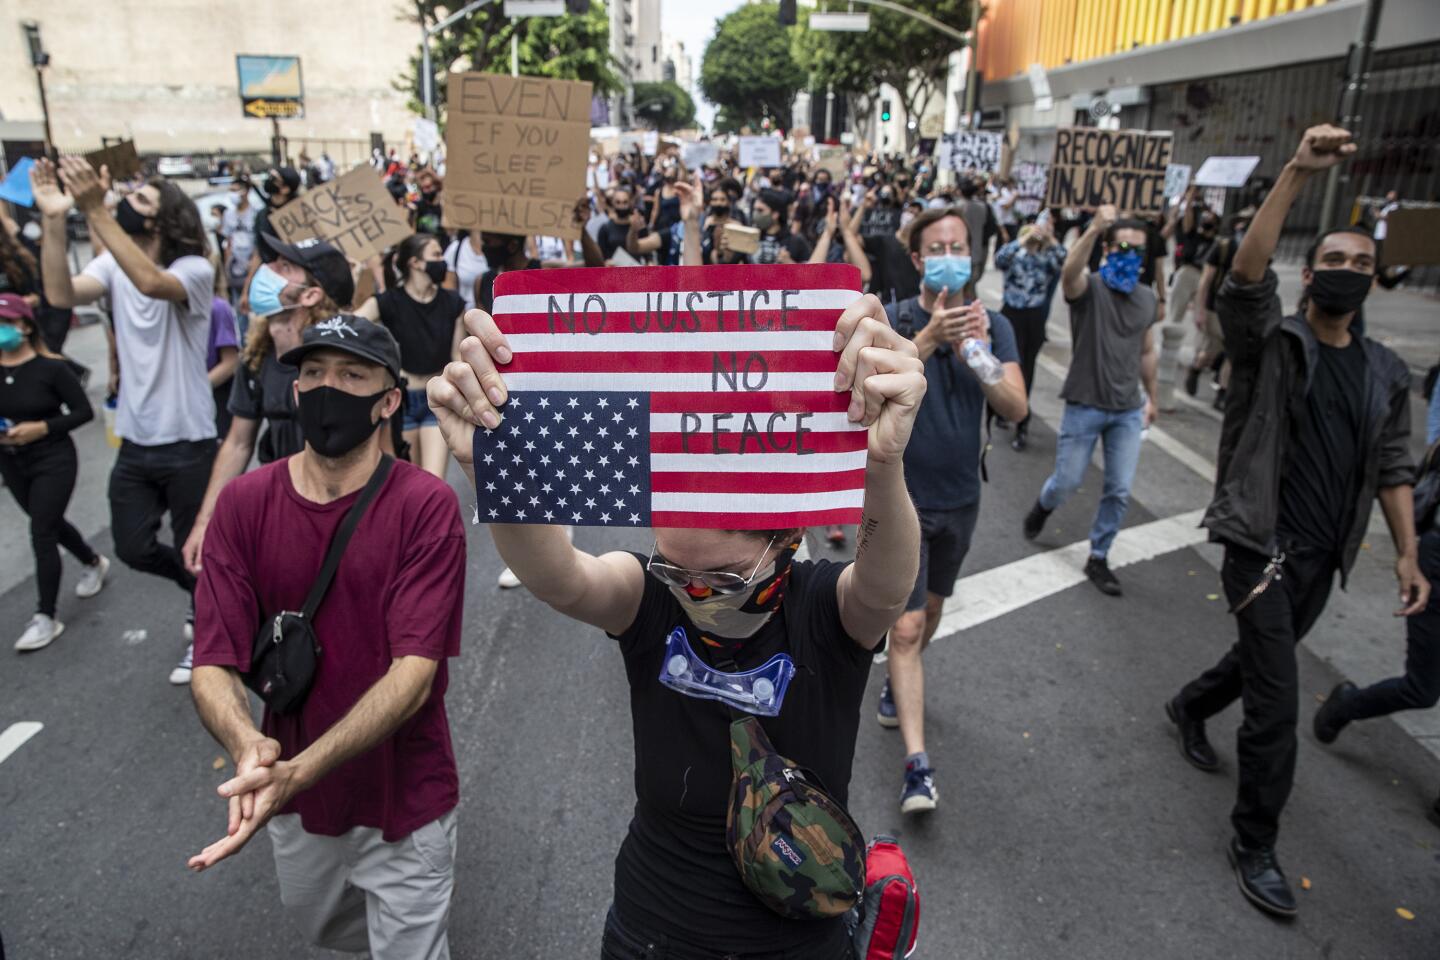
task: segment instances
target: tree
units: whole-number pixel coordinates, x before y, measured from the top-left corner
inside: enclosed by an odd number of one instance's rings
[[[741,7],[718,21],[715,34],[705,51],[701,68],[700,87],[705,97],[722,109],[729,125],[749,123],[758,127],[765,117],[771,117],[780,127],[788,127],[794,98],[806,81],[805,73],[792,57],[789,30],[778,24],[778,5],[774,3],[753,3]]]
[[[435,102],[439,115],[443,115],[448,73],[457,68],[500,73],[509,73],[512,33],[517,37],[520,75],[587,81],[594,85],[594,94],[602,96],[623,91],[624,85],[609,51],[609,19],[604,6],[591,1],[586,14],[548,17],[505,18],[500,0],[495,1],[431,37],[431,53],[435,76]],[[410,59],[409,69],[394,82],[395,89],[410,94],[410,108],[423,113],[421,58],[418,49]],[[433,24],[457,8],[458,0],[416,0],[415,12],[402,18],[411,22]]]
[[[964,43],[910,17],[881,8],[870,8],[870,30],[864,33],[833,33],[798,28],[792,44],[795,59],[806,69],[816,90],[832,83],[835,89],[850,94],[862,119],[868,124],[880,84],[888,84],[898,91],[908,119],[918,119],[945,82],[950,54],[963,48]],[[969,28],[969,0],[911,0],[906,6],[962,31]]]
[[[695,104],[689,93],[672,80],[657,83],[639,82],[633,85],[633,100],[635,117],[639,124],[664,132],[669,132],[693,126],[695,122]]]

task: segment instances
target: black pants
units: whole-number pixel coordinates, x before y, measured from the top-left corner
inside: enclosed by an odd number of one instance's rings
[[[1004,315],[1011,323],[1015,334],[1026,391],[1028,399],[1034,383],[1036,360],[1046,340],[1046,326],[1050,310],[1048,302],[1044,307],[1021,309],[1006,306],[1003,310]],[[1021,431],[1027,430],[1030,415],[1028,411],[1026,417],[1019,422],[1018,427]]]
[[[81,535],[64,517],[75,485],[78,467],[76,451],[70,437],[65,437],[17,448],[0,448],[0,473],[21,508],[30,517],[30,538],[35,559],[38,590],[38,612],[53,617],[55,613],[62,568],[59,546],[63,546],[84,565],[93,564],[98,558]]]
[[[196,580],[185,568],[179,549],[189,534],[204,497],[215,450],[214,440],[188,441],[145,447],[126,440],[122,444],[110,477],[109,490],[112,529],[117,556],[131,568],[168,578],[190,593]],[[160,543],[157,536],[163,516],[168,510],[175,543],[172,547]]]
[[[844,932],[841,924],[830,925],[836,936],[829,938],[835,942],[800,949],[724,955],[683,948],[668,941],[667,937],[620,926],[613,907],[608,911],[601,947],[601,960],[854,960],[848,933]]]
[[[1278,835],[1278,821],[1292,787],[1297,747],[1298,677],[1295,646],[1313,627],[1327,601],[1339,563],[1331,552],[1289,549],[1281,578],[1236,616],[1239,640],[1213,667],[1187,685],[1180,693],[1180,707],[1190,718],[1206,720],[1240,698],[1243,703],[1243,721],[1237,734],[1238,780],[1237,800],[1230,819],[1239,838],[1247,847],[1274,846]],[[1243,600],[1260,579],[1268,558],[1245,549],[1227,544],[1222,572],[1223,588],[1232,607]]]
[[[1405,673],[1401,676],[1383,680],[1362,690],[1350,701],[1347,712],[1349,719],[1358,720],[1387,715],[1401,710],[1430,708],[1440,702],[1440,527],[1425,534],[1420,540],[1419,562],[1422,574],[1430,581],[1431,591],[1429,602],[1424,610],[1407,618],[1407,648]]]

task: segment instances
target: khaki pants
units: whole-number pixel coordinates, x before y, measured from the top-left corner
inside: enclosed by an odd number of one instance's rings
[[[1201,272],[1196,266],[1187,264],[1179,267],[1176,271],[1169,299],[1166,305],[1166,317],[1173,323],[1183,322],[1190,306],[1198,290]]]
[[[1204,310],[1205,322],[1205,329],[1201,331],[1197,342],[1194,366],[1198,368],[1208,366],[1224,349],[1223,332],[1217,313],[1212,310]]]
[[[339,837],[310,834],[302,828],[298,814],[277,816],[268,823],[283,904],[311,943],[328,949],[357,953],[368,951],[374,960],[449,960],[447,929],[453,885],[456,842],[456,814],[453,810],[395,843],[385,843],[379,829],[358,827]]]

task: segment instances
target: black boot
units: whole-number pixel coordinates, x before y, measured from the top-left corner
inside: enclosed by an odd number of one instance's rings
[[[1204,721],[1196,720],[1189,717],[1180,703],[1178,696],[1164,704],[1166,715],[1178,728],[1180,752],[1183,758],[1193,766],[1204,772],[1213,772],[1219,768],[1219,761],[1207,738]]]
[[[1184,387],[1185,391],[1189,396],[1193,397],[1197,396],[1199,379],[1202,372],[1200,368],[1192,367],[1187,371],[1184,382]]]
[[[1353,683],[1346,681],[1337,685],[1316,712],[1313,719],[1313,731],[1317,740],[1323,744],[1332,744],[1343,729],[1350,721],[1348,714],[1348,702],[1358,689]]]
[[[1023,535],[1028,540],[1034,541],[1041,532],[1045,523],[1052,511],[1044,509],[1037,501],[1025,518],[1023,528]]]
[[[1091,556],[1085,565],[1084,572],[1094,585],[1103,593],[1110,596],[1122,596],[1122,589],[1120,583],[1108,566],[1107,558]]]
[[[1272,915],[1287,918],[1296,916],[1297,908],[1293,892],[1279,865],[1273,846],[1250,849],[1243,846],[1237,837],[1232,839],[1227,852],[1242,893],[1255,906]]]

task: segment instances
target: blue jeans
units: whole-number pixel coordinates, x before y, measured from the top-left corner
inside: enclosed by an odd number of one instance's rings
[[[1040,507],[1051,512],[1063,504],[1080,485],[1097,441],[1104,441],[1104,487],[1090,535],[1091,556],[1106,558],[1127,510],[1131,487],[1138,462],[1141,432],[1144,426],[1144,406],[1128,411],[1109,411],[1076,403],[1067,403],[1062,419],[1057,446],[1055,470],[1045,483],[1039,498]]]

